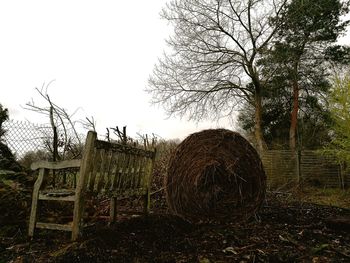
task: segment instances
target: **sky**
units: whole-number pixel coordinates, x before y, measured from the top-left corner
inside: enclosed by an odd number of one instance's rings
[[[93,116],[99,132],[104,133],[106,127],[127,126],[128,134],[132,136],[137,133],[146,134],[156,134],[163,138],[183,138],[194,131],[222,125],[215,122],[192,123],[178,118],[168,118],[161,107],[150,104],[151,96],[145,92],[148,79],[156,62],[162,55],[166,47],[165,39],[172,33],[166,21],[160,19],[160,12],[165,3],[165,0],[140,1],[98,1],[84,0],[64,1],[35,0],[27,1],[10,0],[12,1],[0,1],[0,32],[1,36],[0,47],[0,86],[1,94],[0,103],[9,110],[10,118],[16,120],[26,120],[37,123],[47,123],[48,121],[44,116],[23,109],[26,103],[32,100],[39,106],[47,106],[46,102],[40,98],[35,88],[40,88],[54,80],[47,89],[51,100],[71,113],[80,108],[73,119],[83,119]]]
[[[40,88],[51,82],[47,90],[53,102],[72,113],[79,109],[72,119],[94,118],[98,132],[105,134],[105,128],[126,125],[130,136],[137,134],[155,134],[164,139],[178,138],[182,139],[191,133],[204,129],[222,127],[234,129],[233,125],[226,120],[212,122],[206,121],[195,123],[173,117],[168,118],[161,107],[150,104],[151,96],[145,92],[148,79],[156,62],[167,48],[165,40],[171,35],[171,27],[161,18],[159,14],[166,1],[162,0],[143,1],[81,0],[41,0],[14,0],[8,1],[2,0],[0,4],[0,103],[9,110],[10,118],[14,120],[24,120],[36,123],[49,123],[48,119],[39,114],[22,109],[26,103],[32,100],[39,106],[48,106],[35,89]],[[342,42],[350,42],[349,34]]]

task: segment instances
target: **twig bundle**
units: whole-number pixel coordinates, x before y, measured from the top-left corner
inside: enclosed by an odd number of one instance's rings
[[[169,162],[168,172],[165,184],[168,206],[172,212],[188,220],[193,221],[212,219],[226,219],[243,220],[248,218],[253,215],[261,205],[264,199],[266,190],[266,177],[262,163],[256,150],[238,133],[223,129],[211,129],[192,134],[183,141],[177,148]]]

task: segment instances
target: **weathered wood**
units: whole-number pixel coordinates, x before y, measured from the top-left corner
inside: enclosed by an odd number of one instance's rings
[[[99,171],[98,171],[96,176],[95,183],[94,191],[99,192],[101,188],[103,182],[104,172],[106,168],[106,163],[107,161],[105,157],[106,157],[106,153],[105,149],[102,149],[100,153],[101,157],[101,165]]]
[[[56,230],[67,231],[72,231],[72,225],[70,224],[59,224],[51,223],[37,222],[36,226],[37,228],[46,229]]]
[[[95,144],[97,149],[103,149],[108,150],[112,149],[114,152],[125,153],[135,156],[142,156],[150,158],[153,158],[155,154],[153,151],[146,150],[138,148],[133,147],[125,144],[121,144],[97,140]]]
[[[146,174],[146,178],[145,178],[147,186],[147,188],[146,186],[147,191],[144,198],[145,198],[144,210],[145,214],[148,214],[150,211],[151,202],[150,197],[150,189],[152,176],[152,172],[154,167],[155,162],[156,150],[155,150],[153,155],[152,160],[148,167],[145,169],[148,169],[148,171]]]
[[[116,175],[115,179],[114,190],[117,191],[119,189],[120,183],[122,179],[123,169],[123,164],[125,163],[127,156],[126,154],[122,153],[121,153],[119,157],[119,159],[116,170]]]
[[[75,195],[73,194],[74,195],[64,196],[50,196],[46,194],[39,194],[39,200],[43,200],[50,201],[48,200],[59,201],[69,201],[74,202],[75,200]]]
[[[132,176],[131,177],[130,184],[130,188],[133,189],[135,188],[137,176],[137,173],[140,160],[140,159],[139,155],[137,158],[135,158],[132,171],[131,172]]]
[[[142,180],[144,173],[144,169],[146,162],[146,158],[143,157],[141,160],[141,161],[138,174],[137,175],[137,187],[141,187],[142,185]]]
[[[128,167],[127,168],[127,175],[124,186],[123,190],[124,189],[130,189],[132,190],[131,184],[133,177],[135,162],[138,156],[132,156]]]
[[[58,162],[37,162],[32,165],[33,169],[40,169],[40,174],[34,188],[32,208],[29,229],[29,235],[33,236],[35,227],[59,230],[72,231],[72,241],[78,239],[82,226],[85,199],[97,194],[106,196],[111,198],[110,205],[110,220],[115,222],[117,215],[117,200],[122,198],[135,196],[144,197],[144,211],[148,213],[150,206],[150,196],[149,191],[152,169],[155,156],[155,151],[149,151],[122,144],[118,144],[96,140],[98,135],[94,132],[89,132],[87,136],[84,150],[82,160],[78,160]],[[38,200],[46,201],[51,200],[74,202],[73,221],[71,226],[50,223],[36,222],[36,213]],[[53,189],[42,191],[40,189],[46,173],[50,170],[56,170],[69,168],[80,167],[79,174],[75,189]]]
[[[92,158],[94,150],[94,143],[97,137],[97,135],[95,132],[89,131],[87,137],[84,151],[83,156],[81,162],[80,175],[78,183],[76,189],[76,199],[74,205],[73,217],[72,234],[72,240],[75,241],[79,237],[80,229],[81,222],[84,208],[84,203],[85,195],[84,191],[86,187],[86,181],[87,175],[91,170]]]
[[[39,191],[44,178],[47,173],[47,171],[45,168],[41,168],[39,172],[39,175],[34,185],[33,193],[32,198],[31,212],[29,222],[29,226],[28,235],[31,237],[33,237],[34,233],[35,225],[36,227],[37,210],[39,194]]]
[[[104,190],[108,192],[109,192],[112,184],[113,177],[113,173],[115,166],[115,161],[116,153],[112,152],[110,152],[109,161],[105,183],[103,187]]]
[[[115,190],[116,184],[118,178],[119,172],[119,168],[121,160],[121,154],[118,154],[114,153],[114,160],[113,171],[112,169],[111,174],[110,185],[109,189],[112,193]]]
[[[127,154],[125,154],[125,158],[121,168],[120,177],[119,183],[117,188],[122,190],[125,183],[126,178],[127,180],[127,169],[129,165],[131,157],[131,155]]]
[[[101,183],[102,184],[99,192],[104,191],[109,191],[108,186],[110,183],[110,178],[112,175],[111,170],[113,169],[112,167],[113,163],[112,162],[113,154],[115,154],[111,151],[108,151],[106,155],[106,164],[105,169],[103,175],[104,175],[103,180]]]
[[[92,192],[94,189],[96,179],[98,171],[99,171],[101,163],[101,150],[95,149],[94,152],[93,168],[91,174],[89,178],[88,186],[88,190]]]
[[[135,189],[139,188],[138,183],[141,166],[142,161],[142,157],[139,157],[137,161],[137,164],[135,165],[134,176],[132,187]]]
[[[110,216],[109,221],[111,222],[115,222],[117,217],[117,198],[112,196],[110,202]]]
[[[64,169],[69,168],[78,168],[80,167],[80,163],[81,161],[77,159],[73,159],[75,160],[67,160],[58,162],[40,161],[35,162],[31,165],[31,169],[34,170],[41,169],[39,168],[44,168],[52,170]]]
[[[149,213],[150,209],[150,203],[151,205],[150,198],[150,194],[148,190],[144,196],[144,213],[147,214]]]

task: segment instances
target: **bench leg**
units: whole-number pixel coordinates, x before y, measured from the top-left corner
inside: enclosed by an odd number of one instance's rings
[[[144,196],[144,213],[147,214],[150,212],[150,207],[151,203],[150,200],[150,194],[148,190],[147,192]]]
[[[37,216],[37,211],[38,203],[39,191],[45,175],[46,175],[48,171],[45,169],[40,169],[38,178],[37,179],[34,185],[33,193],[32,197],[32,201],[30,217],[29,222],[28,235],[29,237],[33,237],[36,224]]]
[[[81,230],[82,220],[84,209],[84,199],[82,196],[81,198],[77,198],[74,203],[73,221],[72,230],[72,238],[71,236],[72,241],[76,241],[79,237]]]
[[[34,233],[34,231],[36,223],[37,214],[38,198],[38,192],[33,192],[32,202],[31,209],[30,217],[29,222],[29,226],[28,233],[29,237],[33,237]]]
[[[112,223],[116,221],[117,217],[117,198],[115,197],[111,197],[110,204],[110,220],[109,218],[110,223]]]

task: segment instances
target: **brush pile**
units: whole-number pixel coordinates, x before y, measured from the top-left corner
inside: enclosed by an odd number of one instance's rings
[[[252,216],[259,208],[264,200],[266,189],[266,176],[259,156],[255,149],[238,133],[223,129],[211,129],[192,134],[183,141],[176,149],[169,162],[168,172],[166,180],[166,193],[168,205],[172,213],[193,222],[212,220],[212,219],[219,220],[231,219],[238,220],[245,220]]]

